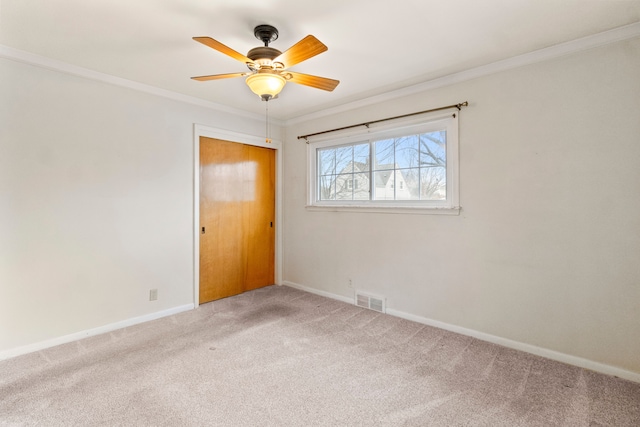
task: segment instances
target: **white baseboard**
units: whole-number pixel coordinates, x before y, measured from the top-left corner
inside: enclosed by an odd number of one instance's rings
[[[350,298],[320,290],[312,288],[307,287],[293,282],[287,281],[283,281],[281,285],[287,286],[301,290],[318,295],[348,303],[354,304],[354,297]]]
[[[468,336],[516,350],[521,351],[582,368],[640,383],[640,373],[627,370],[613,366],[604,364],[587,359],[528,344],[504,338],[497,336],[431,319],[397,310],[387,307],[386,313],[393,316]],[[283,285],[288,286],[322,296],[353,304],[356,304],[354,299],[312,288],[284,280]]]
[[[99,327],[71,334],[16,348],[3,351],[0,352],[0,360],[3,360],[34,352],[75,341],[94,336],[142,323],[194,309],[194,304],[187,304],[161,311],[113,323]]]

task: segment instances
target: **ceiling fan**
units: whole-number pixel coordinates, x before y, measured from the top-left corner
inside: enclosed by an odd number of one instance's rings
[[[259,25],[254,28],[254,34],[256,38],[262,41],[265,45],[251,49],[246,56],[209,37],[193,37],[194,40],[246,64],[250,71],[193,77],[191,78],[198,81],[204,81],[247,76],[246,82],[252,91],[265,101],[275,98],[285,85],[287,81],[328,91],[333,91],[340,81],[337,80],[289,71],[288,68],[328,50],[326,46],[312,35],[308,35],[284,52],[269,46],[269,43],[275,41],[278,37],[278,30],[270,25]]]

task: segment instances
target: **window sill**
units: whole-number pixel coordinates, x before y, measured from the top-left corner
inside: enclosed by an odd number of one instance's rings
[[[404,206],[373,206],[351,205],[305,205],[307,211],[340,212],[380,213],[391,214],[408,214],[431,215],[459,215],[460,213],[461,207],[454,207],[450,208],[446,207],[426,207]]]

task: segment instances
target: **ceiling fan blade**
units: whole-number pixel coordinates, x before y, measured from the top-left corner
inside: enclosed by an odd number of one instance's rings
[[[231,57],[241,62],[246,63],[254,63],[251,59],[242,54],[215,40],[209,37],[193,37],[193,41],[194,40],[203,44],[218,51]]]
[[[273,60],[273,62],[280,62],[287,68],[292,66],[328,50],[327,46],[311,35],[308,35]]]
[[[288,71],[282,74],[287,74],[291,76],[289,81],[296,83],[320,89],[327,91],[333,91],[340,82],[337,80],[321,77],[305,74]]]
[[[191,79],[199,81],[205,81],[221,79],[239,77],[245,76],[251,74],[250,72],[241,72],[239,73],[234,73],[220,74],[203,76],[191,77]]]

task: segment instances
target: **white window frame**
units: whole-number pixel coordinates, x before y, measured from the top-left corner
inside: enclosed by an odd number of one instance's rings
[[[338,136],[327,135],[322,138],[315,138],[307,145],[307,210],[390,213],[439,214],[458,215],[460,211],[459,198],[458,113],[447,112],[440,113],[389,122],[385,122],[342,133]],[[348,145],[356,143],[370,143],[374,141],[414,134],[428,133],[445,129],[447,134],[446,151],[446,200],[439,201],[423,200],[318,200],[317,153],[318,149]]]

